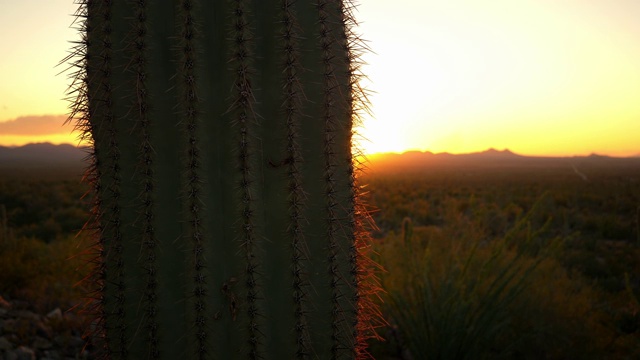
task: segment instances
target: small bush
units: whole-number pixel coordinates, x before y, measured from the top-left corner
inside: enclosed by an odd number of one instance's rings
[[[415,226],[413,240],[406,244],[401,235],[391,233],[378,244],[379,261],[387,271],[380,279],[387,293],[384,298],[383,309],[397,337],[390,342],[401,346],[400,350],[387,349],[387,353],[410,353],[413,359],[601,359],[615,352],[612,348],[618,336],[607,321],[604,312],[598,307],[600,294],[577,274],[569,274],[552,256],[559,247],[560,241],[540,242],[536,235],[543,231],[532,231],[528,221],[529,213],[521,216],[514,226],[503,237],[492,239],[480,224],[459,214],[449,218],[444,228]]]
[[[74,285],[81,279],[80,270],[86,265],[85,261],[76,256],[80,252],[77,247],[80,240],[72,237],[57,240],[48,244],[33,238],[19,238],[13,235],[12,231],[0,232],[0,294],[27,301],[39,310],[49,311],[57,307],[67,309],[77,304],[83,296],[81,290]]]

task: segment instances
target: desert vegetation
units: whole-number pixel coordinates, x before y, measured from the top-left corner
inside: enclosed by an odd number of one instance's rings
[[[80,311],[80,306],[88,295],[88,290],[79,285],[82,276],[87,273],[88,266],[86,234],[77,233],[87,219],[87,204],[81,197],[88,188],[77,179],[53,180],[18,180],[5,174],[0,181],[0,358],[37,358],[76,359],[91,358],[92,348],[83,338],[89,328],[91,320]]]
[[[389,326],[378,330],[385,341],[370,341],[370,353],[377,359],[634,359],[640,354],[639,277],[640,261],[636,223],[640,194],[636,182],[640,177],[640,167],[580,167],[591,181],[585,182],[562,167],[545,172],[523,168],[496,169],[426,168],[415,171],[381,171],[372,164],[372,171],[362,180],[368,183],[369,201],[379,228],[374,234],[374,259],[385,268],[378,274],[383,290],[379,303]],[[0,186],[6,216],[2,226],[0,249],[0,295],[9,301],[23,301],[44,314],[56,308],[69,309],[81,302],[85,289],[74,286],[86,273],[86,258],[80,257],[87,240],[76,234],[85,220],[91,199],[81,197],[89,188],[78,179],[19,181],[2,179]],[[77,333],[84,325],[76,319],[65,326]]]
[[[472,166],[421,168],[400,172],[378,169],[369,176],[372,203],[379,207],[375,216],[380,229],[376,237],[377,258],[386,270],[381,275],[383,289],[382,308],[390,324],[384,335],[388,342],[373,345],[379,358],[446,359],[608,359],[631,359],[638,356],[640,318],[638,305],[640,262],[636,226],[637,206],[640,196],[636,182],[640,175],[640,167],[590,165],[582,167],[589,176],[588,183],[569,173],[570,169],[550,167],[544,171],[529,166],[476,168]]]

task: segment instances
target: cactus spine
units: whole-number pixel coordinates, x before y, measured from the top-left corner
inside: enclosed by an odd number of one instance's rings
[[[353,32],[354,22],[350,1],[334,0],[133,1],[83,0],[78,11],[83,38],[70,58],[79,69],[71,89],[76,92],[71,117],[92,145],[92,165],[87,174],[95,189],[96,270],[92,279],[97,284],[94,305],[100,320],[95,334],[104,339],[104,355],[112,359],[243,358],[253,359],[356,358],[365,356],[365,341],[380,318],[369,296],[376,291],[371,262],[366,258],[368,217],[358,198],[357,167],[352,148],[353,127],[365,98],[357,84],[359,41]]]

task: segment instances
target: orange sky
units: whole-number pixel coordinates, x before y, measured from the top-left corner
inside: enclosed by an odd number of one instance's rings
[[[375,119],[366,118],[361,134],[370,140],[363,145],[367,152],[418,150],[459,153],[478,151],[492,147],[529,155],[582,155],[594,152],[622,156],[640,154],[640,86],[640,1],[634,0],[448,0],[362,0],[357,15],[361,23],[360,31],[376,54],[366,54],[364,59],[369,65],[363,69],[369,78],[365,85],[374,92],[370,99]],[[0,32],[11,35],[0,38],[0,145],[18,145],[29,142],[76,142],[71,126],[62,126],[68,105],[63,99],[69,81],[65,75],[55,75],[63,69],[55,66],[66,54],[77,35],[69,26],[76,7],[71,0],[0,2]]]

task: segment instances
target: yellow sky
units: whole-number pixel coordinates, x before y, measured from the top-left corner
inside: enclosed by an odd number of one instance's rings
[[[367,152],[417,150],[459,153],[479,151],[492,147],[530,155],[583,155],[593,152],[622,156],[640,153],[640,90],[640,0],[362,0],[357,14],[361,24],[360,31],[376,54],[366,54],[368,82],[364,85],[375,92],[370,99],[375,119],[366,118],[362,135],[370,140],[364,146]],[[54,67],[69,49],[68,41],[78,37],[69,26],[76,7],[71,0],[23,0],[16,2],[0,0],[0,32],[11,35],[0,38],[0,128],[0,145],[46,140],[75,142],[70,127],[61,127],[57,134],[40,134],[38,138],[26,135],[8,134],[1,122],[22,117],[65,114],[67,103],[62,100],[68,81],[65,75],[55,76],[61,69]]]

